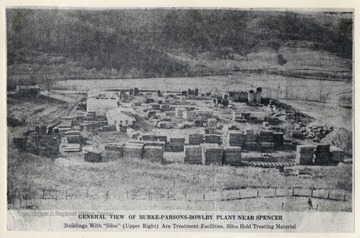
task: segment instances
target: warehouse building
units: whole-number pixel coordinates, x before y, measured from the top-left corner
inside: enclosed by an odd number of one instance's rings
[[[132,113],[125,111],[121,108],[117,108],[117,109],[110,110],[106,112],[106,116],[108,123],[108,125],[115,125],[117,130],[119,131],[123,128],[125,128],[132,127],[136,121],[136,119],[133,115],[132,117]]]
[[[113,109],[118,108],[120,100],[120,98],[118,94],[113,92],[100,92],[102,93],[96,92],[90,92],[88,93],[87,104],[87,112],[96,112],[96,114],[104,114],[109,110]]]

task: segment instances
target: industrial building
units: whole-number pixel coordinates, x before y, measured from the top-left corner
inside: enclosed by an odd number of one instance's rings
[[[110,110],[106,112],[106,116],[108,124],[109,125],[115,125],[117,130],[119,131],[123,128],[132,127],[136,121],[135,117],[131,115],[131,113],[127,111],[125,111],[121,108],[115,108],[117,109]]]

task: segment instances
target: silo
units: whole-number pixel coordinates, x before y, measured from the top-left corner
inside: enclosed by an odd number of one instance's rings
[[[198,88],[196,88],[194,92],[194,95],[197,96],[198,96],[199,92],[198,94]]]
[[[248,94],[248,102],[254,102],[254,90],[250,90]]]
[[[256,89],[255,98],[256,103],[260,104],[261,103],[261,99],[262,89],[263,88],[259,87]]]
[[[138,88],[134,88],[134,95],[137,96],[139,95],[139,89]]]

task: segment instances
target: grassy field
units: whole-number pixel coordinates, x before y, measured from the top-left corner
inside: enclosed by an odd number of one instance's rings
[[[138,160],[121,160],[102,163],[86,163],[79,154],[75,153],[71,156],[59,158],[52,160],[28,154],[19,153],[14,149],[9,149],[8,178],[8,187],[10,195],[20,191],[30,197],[29,204],[33,201],[38,209],[68,209],[72,208],[95,209],[141,209],[147,204],[146,209],[161,209],[192,208],[198,202],[203,205],[197,208],[201,210],[216,209],[232,209],[236,206],[245,207],[248,202],[253,207],[248,207],[249,211],[266,210],[270,209],[271,201],[265,202],[261,199],[220,202],[221,198],[231,198],[231,191],[225,192],[229,189],[247,187],[250,189],[242,190],[241,196],[253,196],[257,192],[250,187],[297,187],[332,188],[342,190],[342,182],[347,182],[351,177],[352,166],[332,167],[321,167],[313,168],[315,176],[311,178],[285,177],[276,169],[268,169],[248,167],[242,167],[187,165],[177,163],[161,164]],[[349,204],[327,208],[328,211],[350,210],[351,192],[347,191],[347,200]],[[299,200],[287,198],[278,198],[279,203],[285,199],[289,210],[295,209]],[[271,189],[265,193],[265,188],[261,190],[261,196],[273,193]],[[213,204],[214,208],[207,206],[214,199],[219,202]],[[335,201],[325,201],[321,204],[337,203]],[[43,195],[53,201],[41,200]],[[336,197],[341,200],[344,190]],[[66,200],[70,200],[67,206],[63,206]],[[109,199],[111,203],[101,202]],[[21,170],[22,176],[16,176]],[[154,201],[149,204],[143,201]],[[127,207],[130,201],[132,205]],[[279,189],[278,194],[282,194]],[[163,203],[155,201],[165,201]]]
[[[62,116],[68,115],[74,108],[84,95],[79,94],[65,95],[53,92],[44,94],[34,98],[21,98],[14,96],[8,96],[7,101],[7,114],[8,118],[15,118],[28,124],[41,123],[39,122],[49,123],[60,118]]]
[[[341,127],[346,129],[352,132],[353,124],[353,119],[352,115],[353,111],[351,108],[343,108],[339,106],[335,103],[330,101],[326,103],[311,102],[307,101],[287,100],[281,100],[290,105],[304,113],[316,119],[314,123],[315,124],[330,126],[341,128]]]
[[[74,90],[83,91],[109,89],[138,87],[139,89],[156,90],[156,89],[174,91],[184,90],[198,88],[200,93],[211,91],[214,92],[224,93],[230,90],[241,90],[246,91],[258,87],[262,87],[264,96],[272,98],[306,100],[319,100],[319,89],[322,89],[323,95],[327,95],[328,99],[337,99],[341,93],[352,93],[352,84],[341,81],[321,81],[313,79],[300,79],[293,77],[287,77],[278,75],[254,73],[248,74],[239,72],[233,75],[223,76],[194,77],[186,78],[158,78],[136,79],[111,79],[75,80],[59,81],[54,87],[54,89],[65,90]]]

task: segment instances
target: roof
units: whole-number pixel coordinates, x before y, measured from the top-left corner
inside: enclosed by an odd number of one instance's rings
[[[119,116],[131,118],[135,120],[136,120],[136,119],[133,113],[128,111],[123,111],[122,108],[115,108],[117,109],[110,110],[105,114],[109,117]]]

